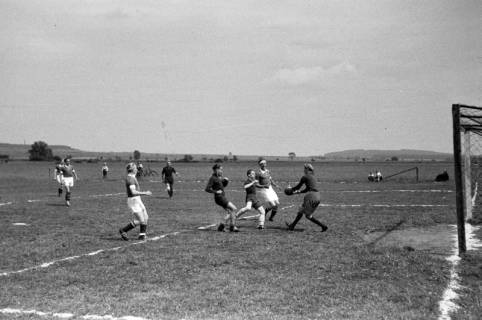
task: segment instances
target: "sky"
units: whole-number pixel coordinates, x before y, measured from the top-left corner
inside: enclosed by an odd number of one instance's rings
[[[285,155],[291,152],[307,156],[351,149],[412,149],[453,152],[451,106],[455,103],[482,106],[482,0],[321,0],[313,1],[213,0],[199,1],[177,0],[150,1],[66,0],[0,0],[0,142],[30,144],[40,140],[52,145],[66,145],[86,151],[132,151],[189,154]]]

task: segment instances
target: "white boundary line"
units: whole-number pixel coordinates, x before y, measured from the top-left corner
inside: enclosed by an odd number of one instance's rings
[[[457,290],[463,289],[460,283],[460,278],[457,273],[457,268],[461,259],[458,255],[458,243],[457,226],[453,225],[455,231],[452,236],[454,244],[454,248],[452,250],[452,255],[445,259],[451,263],[450,278],[449,283],[443,294],[442,298],[439,302],[439,308],[440,314],[437,320],[451,320],[450,314],[461,307],[456,302],[459,296]],[[482,242],[475,237],[475,233],[479,228],[466,223],[465,225],[467,250],[477,250],[478,248],[482,248]]]
[[[27,315],[34,315],[42,317],[46,317],[50,319],[54,318],[63,319],[70,319],[72,318],[90,320],[149,320],[141,317],[130,316],[126,316],[116,317],[109,315],[99,316],[101,315],[87,315],[81,316],[70,313],[59,313],[45,312],[34,310],[25,310],[9,308],[3,308],[5,309],[0,309],[0,313],[4,314]]]
[[[405,192],[418,193],[416,192],[425,193],[443,193],[445,192],[450,193],[454,191],[450,190],[439,190],[435,189],[423,190],[408,190],[400,189],[398,190],[339,190],[341,191],[335,190],[321,190],[320,193],[371,193],[394,192]],[[87,195],[86,198],[94,198],[114,196],[125,195],[122,191],[121,193],[114,193],[91,195]],[[27,199],[26,203],[44,202],[48,201],[48,199]],[[194,189],[190,190],[186,189],[176,189],[179,191],[200,192],[204,192],[204,189]],[[0,206],[12,205],[14,202],[10,201],[8,202],[0,203]],[[245,192],[241,190],[229,190],[229,192]],[[75,199],[79,199],[84,196],[72,197]]]
[[[116,251],[120,249],[126,248],[131,246],[145,243],[148,241],[157,241],[164,238],[168,236],[172,236],[181,233],[180,231],[179,231],[150,238],[146,240],[133,242],[125,245],[112,248],[102,249],[87,253],[68,257],[55,260],[38,265],[22,269],[14,271],[11,271],[0,273],[0,277],[8,276],[13,274],[17,274],[35,270],[49,267],[55,264],[66,261],[70,261],[78,259],[84,257],[97,255],[104,252]]]

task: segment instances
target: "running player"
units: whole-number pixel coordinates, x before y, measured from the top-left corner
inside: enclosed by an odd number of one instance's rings
[[[166,165],[162,170],[161,176],[163,181],[166,185],[166,191],[168,192],[169,198],[172,198],[173,194],[173,187],[174,181],[173,174],[178,175],[174,167],[171,166],[171,162],[168,160],[166,163]]]
[[[258,226],[257,228],[261,230],[264,229],[265,216],[265,212],[264,208],[261,203],[256,196],[256,187],[259,186],[259,182],[255,178],[256,172],[252,169],[247,170],[247,179],[244,183],[244,188],[246,192],[246,206],[240,209],[236,214],[236,219],[253,208],[259,212],[258,221]]]
[[[131,162],[126,166],[127,174],[125,181],[126,188],[127,194],[127,204],[129,208],[133,215],[133,220],[124,227],[118,230],[123,240],[128,241],[129,239],[126,233],[138,225],[140,226],[140,230],[138,238],[140,240],[146,240],[146,235],[148,216],[147,211],[141,199],[141,195],[152,195],[152,191],[140,191],[139,184],[136,177],[137,172],[137,168],[136,164]]]
[[[298,184],[292,188],[288,188],[284,191],[288,195],[303,193],[307,193],[304,197],[303,202],[299,210],[295,219],[292,223],[286,223],[288,230],[294,230],[296,225],[303,215],[309,220],[314,223],[318,225],[322,228],[321,231],[324,232],[328,229],[328,227],[312,216],[319,205],[321,200],[320,194],[317,188],[317,184],[316,179],[314,175],[314,169],[312,165],[307,162],[304,166],[304,176],[300,180]],[[300,190],[303,185],[306,187],[302,190]]]
[[[268,202],[268,207],[266,210],[266,214],[271,210],[271,214],[268,221],[273,221],[274,216],[277,214],[279,203],[280,205],[279,199],[277,195],[272,186],[278,187],[273,180],[270,172],[267,168],[267,162],[265,159],[261,159],[258,163],[260,167],[256,174],[256,178],[259,182],[258,198],[263,204]]]
[[[64,165],[60,167],[62,184],[65,189],[66,192],[65,197],[66,205],[70,207],[71,194],[71,190],[74,186],[74,178],[78,181],[78,177],[69,157],[64,160]]]
[[[214,194],[214,199],[215,203],[223,208],[226,212],[226,214],[220,223],[218,227],[218,231],[224,231],[225,227],[225,224],[229,223],[230,227],[230,231],[234,232],[238,232],[240,230],[235,226],[236,220],[235,213],[237,209],[232,202],[231,202],[226,198],[224,189],[227,185],[229,180],[222,176],[223,172],[223,167],[217,162],[212,168],[213,172],[212,176],[211,176],[205,189],[206,192]]]

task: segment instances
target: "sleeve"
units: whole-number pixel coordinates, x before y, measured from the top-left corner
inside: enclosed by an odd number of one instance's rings
[[[306,179],[304,175],[300,180],[298,184],[291,189],[294,191],[295,191],[299,190],[302,186],[306,184]],[[303,191],[302,191],[299,193],[303,193]],[[306,192],[305,190],[304,192]]]
[[[212,189],[214,180],[213,177],[211,177],[208,182],[207,187],[206,185],[205,191],[209,193],[214,193],[214,190]]]

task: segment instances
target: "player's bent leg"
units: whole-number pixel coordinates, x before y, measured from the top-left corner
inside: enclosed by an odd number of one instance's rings
[[[119,229],[119,233],[120,233],[122,239],[126,241],[128,241],[129,240],[127,236],[127,232],[128,232],[136,227],[136,223],[133,221],[132,221],[127,224],[127,225],[122,228]]]
[[[271,209],[271,214],[269,218],[269,221],[275,221],[273,220],[274,218],[277,213],[278,209],[278,205],[274,205]]]
[[[290,231],[294,230],[294,229],[296,225],[303,216],[305,211],[301,210],[299,211],[298,211],[297,215],[292,223],[286,223],[287,226]]]
[[[258,224],[257,228],[261,230],[264,229],[265,217],[265,212],[264,207],[261,206],[257,209],[260,214],[258,218]]]
[[[240,209],[236,214],[236,218],[238,218],[244,214],[245,213],[251,210],[252,206],[252,202],[250,201],[249,200],[246,204],[246,206]]]
[[[307,219],[314,223],[318,225],[322,228],[322,232],[323,232],[327,231],[328,227],[324,224],[312,216],[311,217],[307,217]]]

